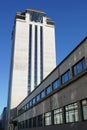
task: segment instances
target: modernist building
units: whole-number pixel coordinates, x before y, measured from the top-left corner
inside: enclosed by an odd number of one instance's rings
[[[10,79],[9,84],[8,103],[8,118],[12,118],[10,115],[10,110],[15,108],[26,96],[30,94],[31,90],[32,92],[40,82],[55,68],[56,64],[55,44],[55,27],[54,23],[51,19],[47,17],[45,13],[41,11],[30,9],[28,9],[24,12],[17,12],[15,19],[14,28],[13,27],[12,38],[12,57],[11,64]]]
[[[21,130],[50,130],[78,130],[86,130],[87,128],[87,37],[67,56],[45,79],[32,91],[32,93],[23,100],[17,107],[17,112],[14,119],[13,119],[12,123],[16,129]]]

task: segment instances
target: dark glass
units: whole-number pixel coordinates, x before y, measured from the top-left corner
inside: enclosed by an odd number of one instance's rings
[[[53,90],[57,89],[60,85],[59,79],[57,79],[57,80],[53,82],[52,87],[53,85]]]
[[[36,96],[36,101],[38,102],[40,99],[40,94]]]
[[[31,58],[32,54],[31,56],[32,52],[32,25],[30,25],[29,28],[29,55],[28,59],[29,57],[28,68],[28,95],[30,93],[31,89],[31,62],[32,56]]]
[[[82,60],[77,63],[77,64],[73,66],[73,72],[74,76],[75,76],[81,72],[86,68],[85,61],[84,57]]]
[[[32,100],[29,102],[29,106],[31,107],[33,105]]]
[[[43,18],[42,14],[35,12],[31,12],[30,17],[31,21],[43,23]]]
[[[34,65],[35,70],[34,68],[34,87],[38,86],[37,85],[37,26],[35,26],[35,52],[34,50],[35,54]]]
[[[51,84],[50,86],[46,88],[46,94],[48,94],[52,92]]]
[[[33,100],[33,106],[36,102],[36,101],[34,97]]]
[[[36,117],[34,117],[33,120],[33,127],[36,127]]]
[[[63,84],[70,80],[70,70],[67,71],[67,72],[63,74],[61,78],[62,78],[62,84]]]
[[[29,128],[32,128],[32,119],[33,118],[29,119]]]
[[[45,91],[44,89],[41,93],[41,98],[45,97]]]
[[[42,125],[42,120],[43,122],[42,115],[39,115],[38,118],[38,127],[41,127]]]

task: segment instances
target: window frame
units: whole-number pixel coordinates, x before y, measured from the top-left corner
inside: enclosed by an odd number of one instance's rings
[[[87,121],[87,119],[85,119],[85,113],[84,113],[84,108],[83,108],[85,106],[87,107],[87,98],[86,99],[84,99],[81,101],[81,107],[82,107],[82,116],[84,121]],[[82,104],[83,101],[86,101],[86,105],[84,105]],[[86,108],[87,109],[87,108]],[[87,111],[87,110],[86,111]]]
[[[61,82],[63,84],[67,83],[71,79],[71,72],[69,68],[66,72],[61,75]],[[66,76],[68,76],[66,77]],[[66,79],[67,78],[67,79]]]
[[[79,110],[78,110],[78,103],[77,102],[65,106],[65,121],[66,121],[66,123],[74,123],[74,122],[78,122],[79,121]],[[74,121],[70,121],[70,118],[71,118],[73,112],[74,113],[74,116],[73,117],[74,117]],[[77,105],[77,107],[75,107],[75,104]],[[72,107],[70,108],[70,107]],[[76,116],[78,116],[76,117]],[[73,107],[74,106],[74,107]],[[76,115],[77,114],[77,115]],[[67,118],[68,117],[68,118]],[[76,118],[77,118],[77,119]]]
[[[72,66],[73,74],[73,76],[76,76],[82,72],[86,69],[86,66],[85,57],[84,57],[77,62],[77,63]]]
[[[46,95],[46,91],[44,90],[42,92],[41,90],[40,96],[42,100]],[[44,96],[42,96],[42,94],[44,91]]]
[[[52,90],[55,90],[59,88],[60,86],[60,79],[58,78],[52,83]],[[55,84],[58,80],[58,85],[55,87],[53,84]]]
[[[49,85],[48,87],[46,87],[45,91],[46,90],[46,95],[49,95],[52,92],[52,85]],[[49,89],[50,88],[50,89]],[[50,91],[49,91],[50,90]]]
[[[53,123],[54,125],[61,124],[63,124],[63,108],[59,108],[54,110],[53,111]],[[57,119],[56,122],[57,121],[55,124],[55,118]],[[58,117],[60,122],[60,124],[58,121]],[[60,110],[57,112],[55,111]],[[56,113],[55,114],[55,112],[56,112]],[[62,119],[62,120],[61,121],[61,119]]]
[[[44,113],[44,126],[49,126],[52,125],[52,112],[46,112],[46,113]],[[49,115],[46,115],[46,114],[49,114]],[[47,119],[49,122],[47,122]],[[47,123],[49,123],[47,124]],[[48,120],[49,119],[49,120]]]

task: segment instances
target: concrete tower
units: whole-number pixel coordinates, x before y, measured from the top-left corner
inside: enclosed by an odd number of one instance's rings
[[[16,14],[13,31],[12,36],[12,42],[13,40],[12,47],[12,56],[10,74],[9,90],[8,95],[8,111],[14,109],[30,92],[34,90],[34,89],[50,72],[55,68],[56,64],[55,44],[55,29],[54,22],[49,18],[46,15],[43,11],[41,11],[30,9],[28,9],[24,12],[17,12]],[[10,112],[8,115],[10,116]]]

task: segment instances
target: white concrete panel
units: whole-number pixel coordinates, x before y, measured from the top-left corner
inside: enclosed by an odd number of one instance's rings
[[[37,59],[37,84],[41,83],[40,82],[40,26],[38,24],[38,35],[37,33],[38,37],[38,45],[36,46],[38,46]]]
[[[43,66],[44,77],[46,77],[56,66],[56,62],[55,47],[55,36],[54,27],[47,26],[44,26],[43,30],[44,28],[43,42],[43,53],[44,55],[43,60],[43,64],[44,68]]]
[[[31,55],[32,60],[30,61],[32,61],[31,66],[31,92],[34,88],[34,64],[35,54],[34,50],[35,52],[35,27],[32,23],[32,57]]]

